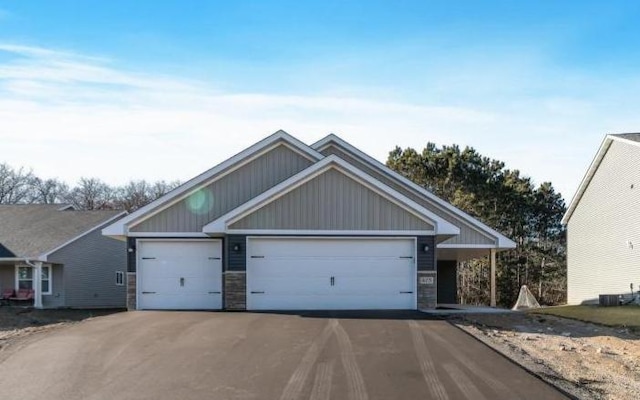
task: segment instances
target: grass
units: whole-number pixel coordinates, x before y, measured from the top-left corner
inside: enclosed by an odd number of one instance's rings
[[[631,306],[605,307],[586,305],[579,305],[575,306],[563,306],[553,307],[531,310],[530,313],[553,315],[607,326],[632,328],[635,331],[640,331],[640,306]]]

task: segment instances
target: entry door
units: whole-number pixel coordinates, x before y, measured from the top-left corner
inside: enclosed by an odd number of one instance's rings
[[[248,238],[247,261],[247,309],[262,310],[360,309],[415,309],[415,243],[414,239],[360,238]]]
[[[169,241],[140,241],[138,247],[138,309],[170,309],[177,310],[200,309],[222,309],[222,248],[220,240],[184,241]]]

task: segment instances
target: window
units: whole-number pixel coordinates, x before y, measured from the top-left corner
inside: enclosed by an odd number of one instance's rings
[[[124,272],[122,271],[116,271],[115,280],[115,284],[118,286],[124,286]]]
[[[43,266],[42,269],[41,282],[41,286],[42,294],[51,294],[51,266]]]
[[[17,267],[17,289],[33,289],[33,268],[29,267]]]
[[[34,268],[26,266],[18,266],[16,272],[16,285],[18,289],[33,289],[33,282]],[[41,276],[41,288],[42,294],[52,294],[51,270],[51,266],[43,266]]]

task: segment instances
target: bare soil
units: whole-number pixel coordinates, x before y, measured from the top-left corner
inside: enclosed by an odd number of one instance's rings
[[[448,318],[451,322],[550,383],[580,399],[610,399],[623,400],[640,398],[640,334],[629,329],[607,327],[590,323],[547,315],[523,313],[507,313],[503,314],[477,314],[455,315]]]
[[[122,310],[105,309],[97,310],[74,310],[70,309],[48,310],[40,310],[29,308],[21,308],[4,306],[0,308],[0,359],[2,359],[2,353],[6,352],[10,346],[23,339],[33,336],[34,334],[46,332],[84,320],[94,317],[111,314]]]

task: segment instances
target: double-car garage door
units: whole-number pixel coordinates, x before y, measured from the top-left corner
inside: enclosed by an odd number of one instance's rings
[[[411,238],[255,238],[246,239],[247,310],[371,309],[414,309],[416,304],[415,289],[415,241]],[[218,240],[201,241],[144,241],[139,244],[138,303],[141,309],[222,309],[222,243]]]

